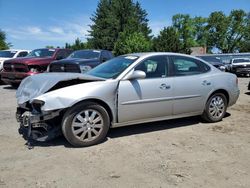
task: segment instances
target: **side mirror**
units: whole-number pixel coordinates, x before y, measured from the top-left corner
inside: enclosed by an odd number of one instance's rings
[[[101,62],[103,62],[107,61],[107,58],[103,58],[102,57]]]
[[[126,79],[129,80],[140,79],[144,79],[146,77],[146,73],[143,71],[140,70],[136,70],[132,72],[132,73],[128,75]]]

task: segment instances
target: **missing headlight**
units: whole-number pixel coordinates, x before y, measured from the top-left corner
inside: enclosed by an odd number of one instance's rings
[[[31,104],[33,109],[38,112],[41,113],[41,107],[46,103],[44,101],[40,100],[34,100],[34,102],[33,100]]]

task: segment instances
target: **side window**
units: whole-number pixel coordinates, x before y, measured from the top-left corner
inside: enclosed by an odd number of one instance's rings
[[[106,61],[110,59],[109,53],[107,51],[103,51],[101,57],[103,61]]]
[[[199,74],[207,72],[210,70],[210,67],[204,63],[198,60],[192,58],[179,56],[174,56],[172,57],[173,63],[173,68],[175,77],[176,76],[183,76]]]
[[[155,57],[151,57],[141,62],[135,69],[136,70],[141,70],[145,72],[146,74],[146,78],[163,78],[167,76],[167,57],[165,56],[153,56]]]
[[[28,52],[20,52],[17,57],[23,57],[27,56]]]
[[[57,59],[63,59],[67,57],[68,57],[71,52],[72,51],[65,50],[61,50],[57,53],[56,58]]]

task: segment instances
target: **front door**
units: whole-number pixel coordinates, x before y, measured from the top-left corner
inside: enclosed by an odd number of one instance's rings
[[[118,122],[120,123],[124,122],[137,121],[153,118],[162,117],[172,115],[173,101],[173,78],[168,77],[168,64],[166,56],[154,56],[142,61],[134,70],[143,70],[146,74],[146,79],[130,80],[124,80],[120,81],[118,92]]]

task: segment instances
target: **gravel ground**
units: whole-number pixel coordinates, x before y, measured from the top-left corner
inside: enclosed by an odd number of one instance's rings
[[[239,83],[241,94],[237,104],[228,109],[228,114],[221,122],[210,124],[200,122],[199,117],[186,118],[112,129],[109,133],[106,141],[98,145],[86,148],[72,148],[62,137],[48,143],[35,146],[33,150],[28,150],[24,139],[17,133],[18,125],[15,119],[15,111],[16,105],[15,94],[16,90],[6,85],[0,85],[0,187],[123,187],[226,187],[250,187],[250,97],[250,92],[246,90],[250,78],[239,78]]]

